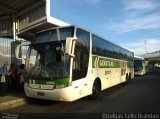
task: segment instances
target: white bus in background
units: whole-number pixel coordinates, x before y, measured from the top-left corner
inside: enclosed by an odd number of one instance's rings
[[[66,27],[59,27],[52,29],[42,31],[36,34],[34,39],[29,46],[29,49],[26,58],[26,64],[25,62],[26,69],[24,74],[25,80],[24,88],[26,96],[34,98],[53,100],[66,101],[73,101],[89,95],[93,98],[96,98],[100,92],[103,90],[121,83],[127,82],[134,77],[134,68],[133,63],[134,53],[131,51],[116,44],[106,40],[102,38],[91,32],[79,27],[75,26],[70,26]],[[33,63],[33,53],[36,58]]]
[[[145,75],[148,71],[148,61],[147,61],[143,58],[138,56],[134,56],[134,74],[137,75]]]

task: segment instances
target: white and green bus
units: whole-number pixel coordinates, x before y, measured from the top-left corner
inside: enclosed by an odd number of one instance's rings
[[[134,74],[137,75],[143,75],[147,74],[148,70],[148,61],[143,58],[138,56],[134,56]]]
[[[91,32],[79,27],[75,26],[69,26],[65,27],[59,27],[43,31],[36,34],[34,39],[29,46],[29,49],[26,58],[25,68],[26,67],[24,76],[25,80],[24,88],[26,96],[29,97],[43,99],[65,101],[73,101],[81,98],[87,96],[91,96],[91,98],[96,98],[100,92],[103,90],[121,83],[127,82],[134,77],[134,71],[133,60],[134,56],[133,52],[116,44],[106,40],[102,38]]]

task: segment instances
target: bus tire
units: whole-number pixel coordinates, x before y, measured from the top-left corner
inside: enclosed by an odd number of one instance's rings
[[[131,79],[131,73],[129,73],[129,82]]]
[[[128,84],[129,80],[129,77],[127,73],[126,75],[126,81],[124,83],[125,85]]]
[[[92,91],[92,93],[90,97],[92,99],[96,99],[98,96],[101,90],[100,83],[98,80],[95,80],[93,84]]]

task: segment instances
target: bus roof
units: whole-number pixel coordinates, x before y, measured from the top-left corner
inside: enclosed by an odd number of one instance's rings
[[[36,34],[38,34],[42,32],[53,30],[59,28],[64,28],[71,27],[80,28],[91,33],[92,34],[93,34],[100,38],[113,44],[117,46],[126,50],[134,53],[134,51],[123,46],[121,46],[118,44],[105,38],[100,36],[101,35],[98,35],[90,30],[87,29],[76,25],[69,25],[67,26],[63,26],[51,28],[37,32]]]
[[[136,60],[140,59],[138,60],[144,60],[144,58],[139,56],[134,56],[134,59]]]

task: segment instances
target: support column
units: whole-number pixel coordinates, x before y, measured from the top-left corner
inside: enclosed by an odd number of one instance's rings
[[[13,14],[13,40],[16,41],[18,39],[17,34],[17,21],[16,16],[17,15]]]

